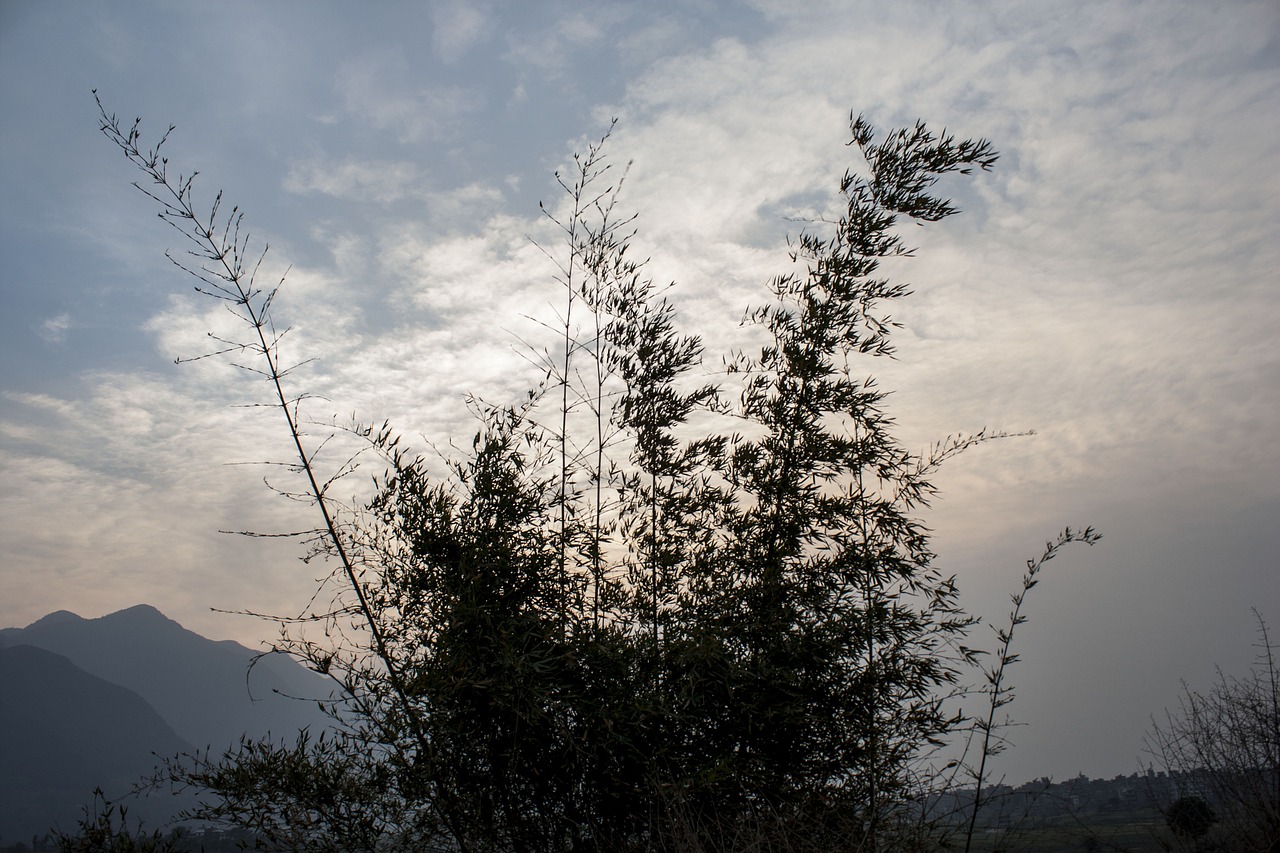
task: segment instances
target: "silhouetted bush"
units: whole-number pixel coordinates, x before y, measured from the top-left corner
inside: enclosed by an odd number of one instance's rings
[[[950,437],[919,456],[901,447],[867,362],[894,354],[889,306],[910,290],[881,276],[882,261],[912,253],[896,233],[900,222],[936,222],[957,210],[931,190],[942,175],[989,169],[997,158],[989,143],[931,133],[922,122],[878,139],[863,117],[849,125],[860,163],[838,181],[845,212],[821,234],[802,233],[791,252],[792,269],[770,281],[766,301],[746,315],[766,340],[756,353],[731,352],[716,383],[701,380],[702,342],[677,330],[675,309],[628,252],[634,218],[618,212],[621,177],[607,163],[603,139],[575,158],[563,206],[546,211],[565,236],[561,251],[549,247],[563,291],[556,346],[543,352],[543,379],[519,405],[475,404],[480,423],[468,456],[435,472],[386,425],[347,434],[386,462],[374,495],[363,507],[340,506],[301,428],[271,310],[277,290],[255,284],[256,259],[237,210],[197,213],[190,177],[171,177],[161,147],[141,148],[138,122],[125,127],[103,109],[102,130],[147,177],[141,187],[196,248],[178,263],[245,321],[245,339],[223,341],[227,351],[256,355],[293,440],[304,488],[324,522],[311,544],[334,566],[333,607],[309,611],[302,621],[324,627],[323,642],[288,634],[280,646],[332,678],[342,691],[339,733],[288,745],[248,742],[222,755],[203,754],[170,763],[167,776],[211,795],[195,816],[250,828],[276,847],[301,850],[921,850],[940,841],[918,797],[955,776],[937,777],[927,760],[935,749],[975,728],[949,701],[979,654],[963,643],[973,621],[960,606],[955,579],[937,570],[918,512],[936,492],[929,477],[945,460],[1000,433]],[[1008,700],[1009,635],[1001,632],[1000,658],[988,677],[992,712],[978,723],[983,757],[993,749],[994,711]],[[1022,593],[1058,547],[1098,536],[1068,529],[1034,562]]]

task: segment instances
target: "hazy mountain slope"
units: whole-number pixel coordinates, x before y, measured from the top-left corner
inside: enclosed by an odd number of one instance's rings
[[[316,699],[328,696],[329,681],[280,655],[263,658],[249,671],[255,652],[231,641],[212,641],[186,629],[146,604],[94,619],[85,619],[63,610],[53,613],[25,628],[0,629],[0,642],[35,646],[62,655],[88,673],[130,689],[146,700],[184,739],[195,746],[222,749],[238,741],[242,734],[292,738],[303,725],[317,730],[328,723],[313,702],[299,702],[285,697],[298,696]]]
[[[65,657],[28,645],[13,645],[0,648],[0,839],[15,840],[43,834],[53,823],[70,830],[97,786],[113,798],[124,794],[156,765],[155,755],[170,756],[192,749],[139,694],[83,671]],[[166,818],[173,802],[138,802],[130,808],[136,814],[157,813]]]

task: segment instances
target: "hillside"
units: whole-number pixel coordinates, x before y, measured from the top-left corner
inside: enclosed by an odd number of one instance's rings
[[[145,699],[183,739],[197,747],[224,748],[238,742],[241,735],[292,737],[303,725],[318,730],[329,723],[315,704],[287,697],[327,698],[330,682],[282,656],[266,656],[254,663],[255,652],[232,641],[213,641],[184,628],[149,605],[140,605],[98,618],[88,620],[66,611],[57,611],[24,628],[0,628],[0,639],[11,645],[26,644],[62,655],[86,672],[132,690]]]
[[[0,648],[0,731],[4,732],[0,761],[0,839],[26,838],[53,825],[70,828],[95,787],[100,787],[111,797],[120,797],[155,766],[155,755],[170,756],[192,748],[144,699],[134,692],[83,671],[65,657],[32,646],[19,645]]]
[[[290,659],[276,655],[258,657],[254,651],[231,641],[213,641],[186,629],[146,604],[89,620],[67,611],[56,611],[24,628],[0,628],[0,831],[0,845],[42,834],[52,825],[71,829],[97,786],[113,799],[125,794],[162,759],[210,746],[217,752],[238,742],[242,735],[292,740],[303,726],[316,733],[331,722],[310,699],[327,698],[331,683]],[[129,800],[130,813],[154,826],[166,822],[184,803],[166,795]]]

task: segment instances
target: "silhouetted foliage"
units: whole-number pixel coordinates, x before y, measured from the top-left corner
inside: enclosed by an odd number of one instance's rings
[[[980,736],[977,767],[965,766],[973,781],[972,804],[965,839],[965,852],[971,851],[979,814],[984,804],[984,786],[987,780],[987,766],[989,758],[1004,751],[1005,743],[998,730],[1010,724],[1009,719],[1001,722],[996,719],[997,713],[1013,701],[1013,691],[1007,680],[1007,668],[1020,661],[1020,656],[1011,651],[1013,637],[1016,629],[1028,620],[1022,609],[1027,595],[1040,581],[1040,575],[1046,563],[1054,558],[1062,547],[1076,540],[1094,545],[1101,536],[1089,528],[1079,534],[1069,529],[1063,532],[1055,542],[1048,542],[1039,559],[1027,560],[1027,570],[1023,577],[1021,589],[1011,596],[1013,607],[1009,615],[1008,628],[993,628],[998,644],[994,665],[984,671],[988,695],[987,716],[973,720],[974,732]]]
[[[1166,824],[1177,835],[1195,839],[1203,837],[1217,820],[1217,815],[1209,804],[1200,797],[1190,796],[1183,796],[1174,801],[1169,807],[1166,813]]]
[[[935,222],[957,211],[931,190],[943,175],[989,169],[997,157],[990,144],[930,132],[923,123],[878,138],[862,116],[851,120],[852,144],[862,162],[838,181],[845,211],[825,234],[802,233],[791,254],[792,270],[771,280],[767,300],[746,315],[764,334],[759,351],[731,353],[718,383],[699,380],[703,343],[676,328],[676,310],[628,253],[634,218],[617,212],[622,180],[603,155],[604,138],[581,154],[561,182],[567,204],[544,211],[564,233],[564,249],[547,248],[564,291],[557,349],[543,353],[545,376],[519,405],[474,404],[481,423],[467,456],[436,473],[387,426],[350,432],[387,463],[366,506],[343,509],[317,472],[290,395],[270,310],[277,290],[258,288],[239,212],[198,214],[189,177],[171,178],[160,147],[141,149],[137,122],[128,128],[102,110],[102,130],[143,173],[165,219],[193,241],[195,262],[175,261],[246,321],[248,338],[223,342],[229,351],[256,353],[292,436],[309,496],[324,520],[311,542],[335,567],[335,604],[294,620],[323,628],[323,640],[288,632],[279,644],[342,687],[338,733],[285,745],[257,742],[168,764],[166,776],[211,795],[195,816],[252,828],[269,844],[295,850],[920,850],[933,843],[915,798],[933,784],[926,761],[933,750],[973,729],[949,701],[978,654],[962,642],[974,620],[961,609],[955,579],[936,569],[919,512],[936,492],[929,478],[943,461],[1002,432],[948,438],[920,456],[901,447],[866,361],[894,354],[889,305],[910,290],[879,275],[883,260],[912,254],[895,230],[901,222]],[[991,689],[992,713],[1007,700],[1002,668],[1014,660],[1006,635]],[[1095,532],[1066,530],[1031,570],[1068,542],[1096,542]],[[984,756],[995,720],[982,725]]]
[[[180,836],[162,833],[159,829],[145,834],[140,826],[130,829],[127,808],[107,800],[100,788],[93,792],[93,804],[85,808],[83,817],[78,823],[77,834],[52,833],[54,842],[61,853],[175,853],[184,849]]]
[[[1258,622],[1257,664],[1247,678],[1233,678],[1219,672],[1219,680],[1207,693],[1196,692],[1185,686],[1179,711],[1166,713],[1164,722],[1154,722],[1147,739],[1147,750],[1164,769],[1177,774],[1197,795],[1182,797],[1169,806],[1167,815],[1173,828],[1174,807],[1189,799],[1205,799],[1219,821],[1213,836],[1221,836],[1231,849],[1248,853],[1280,849],[1280,675],[1267,625],[1260,612],[1253,611]]]

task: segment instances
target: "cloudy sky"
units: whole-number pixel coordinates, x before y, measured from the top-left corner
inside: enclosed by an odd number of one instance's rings
[[[1064,525],[1097,525],[1105,541],[1052,562],[1019,634],[1015,744],[996,769],[1011,780],[1134,772],[1149,718],[1177,700],[1180,679],[1205,688],[1218,665],[1240,674],[1251,664],[1255,606],[1280,630],[1276,545],[1280,502],[1280,6],[1263,2],[841,2],[816,0],[382,4],[100,2],[0,2],[0,591],[0,625],[24,625],[57,608],[93,617],[145,601],[204,635],[258,642],[271,627],[209,608],[298,611],[314,577],[291,544],[219,535],[218,529],[297,527],[297,509],[268,491],[254,462],[284,456],[278,413],[237,407],[263,390],[226,364],[173,365],[225,321],[163,257],[180,239],[133,188],[127,162],[99,135],[91,91],[151,135],[174,123],[170,162],[200,173],[198,199],[222,189],[271,248],[271,274],[292,265],[277,316],[293,325],[292,355],[317,360],[295,377],[316,418],[390,419],[408,435],[443,446],[471,436],[464,392],[511,400],[534,379],[515,341],[536,338],[557,294],[552,264],[531,241],[550,237],[537,203],[559,204],[552,172],[618,117],[608,152],[629,170],[623,204],[640,214],[636,249],[671,291],[686,328],[705,337],[712,372],[723,349],[741,340],[740,312],[785,265],[786,236],[832,206],[852,110],[884,129],[917,119],[993,142],[1003,156],[993,173],[946,187],[966,212],[929,229],[910,229],[919,257],[894,267],[917,291],[895,314],[904,323],[897,363],[875,365],[909,447],[984,426],[1037,433],[970,451],[939,474],[943,497],[927,514],[942,567],[957,573],[971,611],[1000,624],[1025,561]]]

